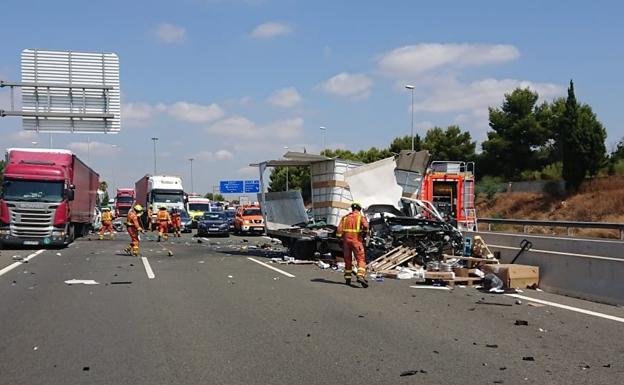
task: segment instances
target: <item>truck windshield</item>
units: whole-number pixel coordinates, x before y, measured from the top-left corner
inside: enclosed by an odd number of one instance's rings
[[[183,194],[180,190],[179,192],[175,191],[168,192],[162,191],[158,191],[152,193],[153,202],[162,203],[183,203]]]
[[[210,204],[208,203],[189,203],[189,209],[190,211],[194,211],[209,212],[210,210]]]
[[[134,200],[132,197],[128,196],[124,196],[120,197],[117,197],[116,202],[118,203],[131,204]]]
[[[58,202],[63,201],[64,183],[60,181],[37,181],[15,180],[5,180],[3,183],[3,196],[6,201],[23,201],[46,202]]]

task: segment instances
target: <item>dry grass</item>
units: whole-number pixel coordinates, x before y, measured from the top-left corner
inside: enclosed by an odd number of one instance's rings
[[[502,193],[497,195],[493,201],[478,200],[477,211],[479,217],[515,219],[539,219],[576,221],[624,223],[624,177],[620,176],[597,178],[584,184],[577,194],[562,198],[536,193]],[[592,237],[619,238],[619,231],[592,229],[572,229],[574,235]],[[560,228],[551,228],[535,227],[528,230],[532,233],[551,234],[567,234],[566,229]],[[522,228],[507,226],[500,228],[510,231],[522,231]]]

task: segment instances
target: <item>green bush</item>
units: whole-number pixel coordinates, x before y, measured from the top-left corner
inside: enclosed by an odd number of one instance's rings
[[[487,200],[492,200],[495,196],[495,194],[501,192],[505,191],[505,185],[503,182],[501,177],[484,176],[476,185],[475,192],[478,194],[484,194]]]

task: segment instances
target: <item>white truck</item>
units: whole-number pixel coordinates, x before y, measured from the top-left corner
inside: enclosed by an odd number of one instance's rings
[[[151,206],[155,214],[160,207],[164,206],[169,210],[173,208],[184,211],[185,207],[186,199],[182,184],[181,178],[176,176],[154,175],[146,175],[135,183],[136,203],[140,204],[146,209]]]

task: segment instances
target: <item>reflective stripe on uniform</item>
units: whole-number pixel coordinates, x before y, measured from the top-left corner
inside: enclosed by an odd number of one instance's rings
[[[342,231],[346,233],[359,233],[361,228],[361,216],[359,213],[356,220],[356,224],[355,229],[345,228],[345,224],[346,226],[348,216],[345,216],[343,219],[343,227]]]

